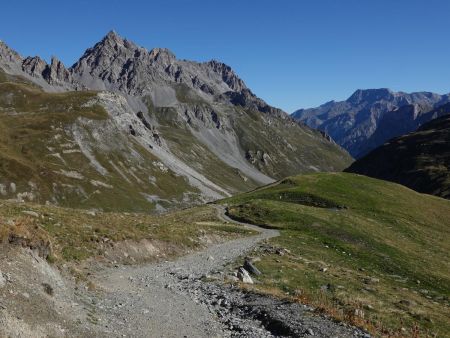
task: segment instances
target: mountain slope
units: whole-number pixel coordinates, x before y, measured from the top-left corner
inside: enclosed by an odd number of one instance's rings
[[[290,177],[260,189],[223,200],[228,204],[229,216],[251,223],[278,229],[281,235],[270,240],[268,244],[253,254],[262,258],[254,264],[263,273],[258,278],[258,290],[313,303],[319,310],[329,311],[339,319],[350,320],[373,331],[374,336],[416,337],[429,336],[448,337],[450,326],[448,319],[448,297],[450,290],[450,271],[448,267],[450,248],[450,201],[416,192],[400,185],[359,175],[344,173],[321,173]]]
[[[352,164],[346,171],[365,175],[399,183],[421,192],[435,195],[450,199],[450,115],[446,115],[425,124],[416,131],[406,135],[393,139]],[[450,104],[446,104],[438,109],[439,114],[450,113]]]
[[[316,108],[298,110],[292,114],[293,117],[311,127],[324,131],[333,138],[336,142],[349,151],[357,159],[391,138],[416,130],[421,124],[438,116],[428,113],[439,106],[449,102],[450,96],[424,92],[411,93],[393,92],[388,89],[369,89],[367,90],[358,90],[345,101],[339,102],[331,101]]]
[[[69,68],[53,57],[50,65],[38,57],[23,58],[0,41],[0,126],[3,130],[0,172],[1,196],[5,198],[28,199],[62,205],[108,209],[161,210],[208,201],[250,189],[288,175],[303,172],[343,170],[351,161],[351,156],[318,132],[297,123],[284,112],[270,106],[254,95],[228,66],[216,61],[200,63],[176,59],[170,51],[158,48],[148,51],[112,32],[84,54],[76,64]]]

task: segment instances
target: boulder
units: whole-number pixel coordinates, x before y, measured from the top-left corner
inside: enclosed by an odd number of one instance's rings
[[[261,273],[253,264],[250,260],[245,260],[244,265],[243,264],[244,269],[248,271],[250,274],[257,275],[261,275]]]
[[[241,267],[240,267],[238,271],[238,276],[239,280],[240,280],[244,283],[248,284],[252,284],[254,283],[248,272],[245,268]]]

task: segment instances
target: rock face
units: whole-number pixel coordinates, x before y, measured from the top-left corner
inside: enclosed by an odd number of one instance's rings
[[[272,107],[252,93],[230,67],[218,61],[200,62],[178,60],[172,52],[163,48],[145,49],[111,31],[99,42],[87,50],[72,67],[66,68],[55,56],[49,65],[38,57],[23,58],[4,44],[0,42],[0,82],[10,82],[0,99],[0,109],[10,115],[0,115],[0,129],[3,123],[11,127],[3,135],[3,144],[15,144],[14,135],[31,135],[21,141],[20,150],[15,157],[3,153],[0,181],[2,197],[32,199],[36,201],[64,204],[75,200],[92,202],[88,207],[97,208],[96,200],[103,199],[102,205],[107,205],[102,190],[119,190],[137,198],[132,206],[139,206],[138,199],[151,204],[160,211],[177,204],[185,205],[218,198],[257,187],[282,177],[303,172],[343,170],[351,161],[351,157],[343,150],[320,132],[298,123],[282,110]],[[39,162],[48,174],[42,176],[34,164]],[[36,95],[36,85],[44,91],[46,95]],[[12,182],[17,185],[17,192],[8,188]],[[40,119],[33,118],[38,106]],[[23,167],[34,156],[35,162]],[[20,165],[20,170],[8,169]]]
[[[22,61],[22,70],[26,73],[34,77],[38,78],[43,76],[44,72],[47,68],[48,66],[46,62],[39,57],[38,56],[34,57],[28,57]]]
[[[243,268],[249,272],[254,275],[261,275],[261,273],[254,265],[251,261],[246,259],[244,263]]]
[[[429,114],[429,112],[441,105],[450,101],[450,95],[440,95],[428,92],[407,93],[390,91],[389,89],[369,89],[367,90],[358,90],[345,101],[339,102],[331,101],[316,108],[298,110],[292,114],[293,117],[311,127],[324,131],[329,135],[340,145],[350,152],[355,158],[359,158],[389,139],[415,130],[423,123],[437,117],[435,114]]]
[[[69,83],[73,83],[72,75],[65,67],[62,62],[57,59],[56,57],[52,57],[51,64],[46,66],[42,73],[43,78],[51,85]]]
[[[433,115],[444,115],[425,124],[416,131],[391,140],[352,164],[346,171],[365,175],[399,183],[417,191],[435,195],[450,199],[450,115],[443,114],[450,114],[450,104],[447,104],[429,113]]]

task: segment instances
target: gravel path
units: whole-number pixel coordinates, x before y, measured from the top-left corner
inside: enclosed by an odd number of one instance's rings
[[[95,283],[103,290],[96,301],[95,318],[100,335],[111,337],[263,337],[286,336],[346,337],[369,337],[358,330],[312,314],[311,309],[303,305],[290,303],[242,291],[239,287],[223,283],[225,266],[243,255],[262,241],[278,235],[276,230],[262,229],[252,225],[235,222],[225,215],[225,207],[215,205],[222,220],[240,224],[258,231],[259,235],[239,239],[212,246],[204,251],[185,256],[173,261],[136,267],[124,266],[103,270],[95,276]]]

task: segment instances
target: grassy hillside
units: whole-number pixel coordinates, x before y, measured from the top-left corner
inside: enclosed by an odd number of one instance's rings
[[[352,174],[337,173],[333,174],[314,174],[287,178],[276,184],[224,200],[229,206],[229,215],[256,224],[280,229],[281,236],[272,240],[259,254],[262,259],[256,265],[263,273],[258,289],[310,302],[341,319],[346,319],[370,329],[374,332],[390,332],[409,337],[417,334],[436,333],[441,337],[448,336],[450,325],[448,318],[450,289],[450,202],[444,199],[417,193],[400,185]]]

